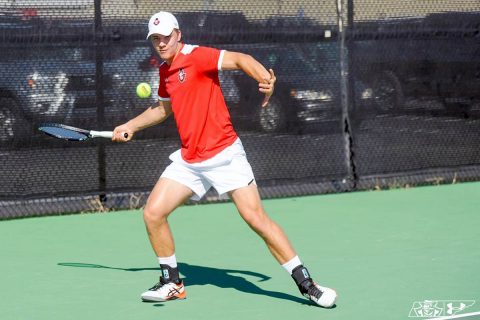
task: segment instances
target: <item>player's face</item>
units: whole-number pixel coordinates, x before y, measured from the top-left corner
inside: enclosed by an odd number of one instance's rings
[[[181,38],[181,34],[179,30],[173,30],[169,36],[165,36],[160,34],[154,34],[150,37],[150,41],[151,41],[154,48],[160,56],[162,60],[166,61],[169,65],[172,61],[180,46],[179,42]]]

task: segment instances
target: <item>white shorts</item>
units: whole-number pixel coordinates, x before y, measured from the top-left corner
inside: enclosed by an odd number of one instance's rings
[[[214,187],[220,196],[230,191],[255,183],[255,181],[252,169],[248,161],[242,144],[239,138],[231,145],[213,157],[204,161],[196,163],[189,163],[183,160],[179,149],[168,157],[173,161],[164,171],[161,176],[178,182],[190,188],[194,193],[191,199],[197,201],[201,199],[211,187]]]

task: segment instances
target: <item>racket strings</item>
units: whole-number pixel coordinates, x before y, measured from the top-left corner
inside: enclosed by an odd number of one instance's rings
[[[68,129],[59,127],[47,126],[43,127],[38,128],[47,134],[48,134],[57,138],[61,138],[62,139],[80,141],[88,139],[88,135],[83,133]]]

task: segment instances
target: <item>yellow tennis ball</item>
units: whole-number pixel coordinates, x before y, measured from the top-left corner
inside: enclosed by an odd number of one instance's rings
[[[151,88],[149,84],[144,82],[140,83],[139,83],[136,88],[136,93],[138,97],[143,99],[146,98],[150,97],[151,93]]]

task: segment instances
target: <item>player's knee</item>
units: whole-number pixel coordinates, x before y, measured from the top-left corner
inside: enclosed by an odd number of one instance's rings
[[[164,211],[159,208],[149,207],[151,206],[146,206],[143,213],[144,220],[146,224],[155,224],[157,225],[165,222],[167,218],[168,214],[169,213]]]

